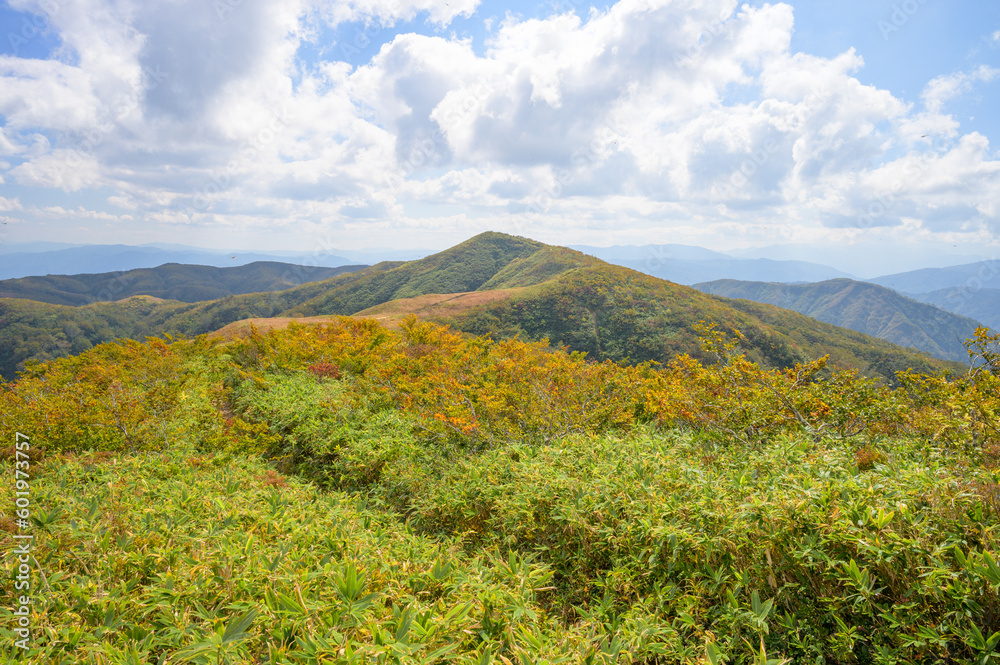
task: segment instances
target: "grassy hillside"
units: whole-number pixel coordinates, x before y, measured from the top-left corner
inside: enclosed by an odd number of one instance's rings
[[[0,301],[0,375],[10,379],[26,360],[59,357],[117,337],[141,338],[163,334],[191,336],[211,332],[243,319],[305,317],[360,314],[398,319],[411,312],[448,322],[469,333],[544,339],[602,359],[663,362],[681,352],[697,353],[698,341],[693,326],[704,321],[744,330],[755,358],[776,366],[788,366],[805,357],[830,352],[838,363],[892,379],[895,371],[911,367],[922,370],[945,365],[869,338],[857,338],[802,316],[782,319],[783,329],[761,321],[758,314],[741,311],[725,301],[566,249],[496,233],[484,233],[455,247],[419,261],[379,264],[362,270],[276,292],[238,295],[195,304],[132,299],[121,303],[97,303],[74,309],[14,299]],[[474,298],[469,293],[491,294]]]
[[[963,361],[968,358],[963,343],[981,323],[901,295],[890,289],[872,284],[845,279],[837,279],[811,284],[786,284],[721,280],[694,285],[701,291],[731,298],[745,299],[793,310],[834,325],[853,330],[905,347],[914,348],[944,359]]]
[[[25,367],[26,361],[43,361],[78,353],[95,345],[121,338],[141,340],[148,336],[159,336],[163,334],[192,336],[212,332],[233,322],[249,318],[278,316],[294,305],[367,274],[396,264],[387,264],[341,274],[327,280],[309,283],[283,291],[237,295],[199,303],[183,303],[158,299],[148,296],[135,296],[116,302],[99,302],[77,307],[64,306],[19,299],[0,299],[0,377],[9,380]]]
[[[752,357],[771,366],[786,367],[806,358],[829,354],[834,364],[889,378],[910,366],[923,372],[942,365],[920,354],[906,351],[894,345],[774,307],[750,307],[622,268],[598,262],[566,272],[548,282],[521,290],[508,299],[485,304],[449,318],[440,318],[466,332],[549,340],[555,344],[590,353],[593,358],[640,362],[651,360],[662,362],[681,353],[700,354],[696,324],[704,321],[743,331]]]
[[[511,263],[534,254],[545,247],[542,243],[498,233],[486,232],[452,248],[417,261],[406,262],[383,271],[375,272],[342,287],[329,290],[290,309],[286,314],[292,316],[309,316],[325,314],[351,314],[393,300],[431,294],[444,294],[474,291],[482,288]]]
[[[324,280],[346,272],[355,272],[365,266],[345,266],[334,268],[303,266],[273,262],[256,262],[244,266],[224,268],[196,265],[167,264],[154,268],[94,274],[34,276],[0,281],[0,298],[16,298],[61,305],[78,306],[98,301],[116,301],[136,295],[144,295],[190,303],[223,298],[232,295],[284,290],[303,283]]]
[[[14,482],[0,486],[0,539],[10,552],[16,535],[34,534],[27,653],[16,652],[12,597],[1,604],[0,648],[6,659],[37,663],[551,663],[879,663],[990,662],[1000,656],[1000,476],[1000,336],[972,340],[984,370],[953,379],[909,375],[897,391],[846,372],[823,376],[820,362],[774,372],[754,365],[734,342],[708,330],[701,341],[712,365],[682,357],[664,368],[597,363],[538,344],[472,338],[411,319],[392,332],[370,320],[340,318],[326,325],[298,326],[224,343],[207,340],[107,344],[38,368],[0,391],[0,437],[31,442],[22,467],[30,470],[30,527],[16,522]],[[11,446],[0,458],[5,465],[21,461]]]

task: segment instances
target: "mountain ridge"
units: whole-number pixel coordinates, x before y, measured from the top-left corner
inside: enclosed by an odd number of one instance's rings
[[[789,282],[811,282],[840,277],[852,278],[852,275],[827,265],[807,261],[779,260],[764,258],[742,258],[695,246],[667,244],[669,245],[617,246],[606,247],[576,246],[574,248],[605,261],[677,283],[690,286],[696,283],[718,279],[734,279]]]
[[[730,298],[745,299],[790,309],[826,322],[860,332],[907,347],[912,347],[945,359],[961,361],[968,357],[963,341],[971,336],[980,323],[911,298],[879,285],[847,279],[836,279],[804,285],[728,280],[719,280],[695,285],[699,290]]]
[[[1000,288],[973,288],[965,286],[940,289],[926,293],[912,294],[912,298],[962,316],[966,316],[981,321],[986,325],[996,330],[1000,330]]]
[[[136,295],[147,295],[169,300],[191,303],[249,293],[283,290],[300,284],[327,279],[346,272],[353,272],[366,267],[360,265],[332,267],[306,266],[266,261],[259,261],[241,266],[221,267],[167,263],[156,267],[99,273],[35,276],[4,280],[0,280],[0,298],[16,298],[61,305],[79,306],[99,301],[116,301]]]
[[[994,259],[990,261],[982,261],[940,268],[927,268],[875,277],[866,281],[897,290],[906,294],[918,294],[931,292],[946,288],[964,288],[975,290],[982,288],[1000,288],[1000,261]]]
[[[541,339],[591,354],[594,359],[610,359],[623,362],[664,361],[680,353],[699,354],[700,344],[694,327],[701,321],[714,322],[724,329],[744,331],[751,355],[773,366],[785,366],[830,352],[834,362],[893,380],[894,372],[911,366],[923,371],[950,367],[930,358],[853,332],[818,326],[813,319],[781,310],[767,311],[768,323],[759,311],[744,312],[721,299],[568,249],[489,231],[425,259],[406,262],[387,262],[281,291],[238,295],[197,303],[131,298],[119,303],[101,302],[74,308],[15,299],[0,300],[0,375],[11,377],[10,371],[30,359],[42,360],[74,353],[111,338],[165,334],[197,335],[215,331],[238,320],[254,318],[354,315],[384,303],[433,294],[509,291],[504,297],[476,304],[456,315],[434,314],[438,318],[468,333]]]

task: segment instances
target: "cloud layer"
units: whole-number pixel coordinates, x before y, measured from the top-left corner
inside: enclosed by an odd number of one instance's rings
[[[1000,228],[1000,164],[987,136],[963,132],[948,103],[1000,78],[1000,70],[984,66],[934,78],[912,103],[857,80],[864,59],[852,49],[829,59],[790,50],[794,10],[787,4],[752,6],[729,0],[622,0],[605,11],[557,14],[529,21],[508,14],[479,46],[448,33],[453,20],[476,17],[477,1],[363,0],[348,2],[229,0],[145,3],[129,0],[86,0],[58,5],[47,0],[18,0],[9,4],[42,18],[63,44],[48,61],[0,55],[0,179],[7,190],[0,216],[13,223],[128,237],[131,242],[167,239],[166,234],[200,234],[218,245],[228,233],[303,248],[327,241],[347,245],[441,245],[489,228],[560,242],[691,242],[845,242],[869,236],[995,244]],[[338,34],[365,36],[374,27],[395,35],[381,47],[356,38],[345,46],[371,49],[370,60],[358,67],[337,60],[343,50],[323,40],[344,26]],[[46,191],[62,204],[45,206]],[[422,21],[426,30],[401,30]]]

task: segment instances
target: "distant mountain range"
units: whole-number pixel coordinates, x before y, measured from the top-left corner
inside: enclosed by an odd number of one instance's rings
[[[121,245],[92,245],[70,246],[60,243],[31,243],[29,244],[0,246],[0,280],[32,276],[94,274],[155,267],[170,263],[219,267],[235,267],[257,262],[271,262],[302,265],[310,267],[337,267],[347,265],[370,264],[388,260],[409,260],[425,256],[432,252],[425,250],[369,250],[347,251],[341,250],[305,252],[277,251],[269,253],[233,251],[216,251],[178,245],[135,246]]]
[[[832,324],[861,332],[906,347],[914,348],[945,359],[963,361],[969,358],[963,343],[972,334],[980,322],[904,296],[890,289],[874,284],[846,279],[835,279],[812,284],[798,285],[730,280],[720,280],[694,285],[701,291],[730,298],[740,298],[787,308]]]
[[[710,282],[733,280],[748,282],[792,284],[811,284],[836,279],[855,279],[851,276],[827,265],[803,261],[740,258],[695,246],[669,244],[662,245],[595,247],[575,246],[579,250],[609,262],[681,284],[698,286]],[[877,277],[865,281],[892,289],[923,303],[931,305],[962,317],[968,317],[1000,330],[1000,261],[980,261],[975,263],[941,268],[929,268]],[[854,313],[845,318],[831,313],[823,320],[885,338],[905,345],[917,340],[916,347],[943,357],[964,358],[964,352],[943,340],[929,341],[941,331],[929,333],[928,339],[921,341],[921,335],[889,323],[882,329],[875,321],[896,316],[898,312],[892,305],[889,310],[874,314],[871,322],[864,323]],[[805,295],[797,308],[782,304],[770,296],[734,295],[743,298],[776,304],[805,313],[822,305],[807,305]],[[760,288],[745,287],[744,293],[753,293]],[[920,326],[918,317],[912,323]],[[942,350],[950,345],[951,351]]]
[[[574,248],[613,264],[624,266],[644,273],[680,284],[689,285],[710,280],[723,279],[752,280],[796,283],[818,281],[842,277],[851,278],[848,274],[826,265],[802,261],[736,258],[722,253],[698,247],[682,245],[647,245],[643,246],[616,246],[608,247],[574,246]]]
[[[122,337],[137,338],[164,333],[194,335],[215,331],[240,320],[339,315],[369,316],[391,324],[407,313],[417,313],[469,333],[540,340],[586,353],[595,360],[609,359],[622,362],[667,361],[681,352],[701,357],[696,324],[703,321],[744,332],[749,356],[770,366],[786,366],[829,353],[833,364],[892,379],[896,371],[912,367],[921,372],[958,367],[915,352],[775,306],[724,299],[606,262],[580,252],[498,233],[485,233],[444,251],[416,261],[383,263],[279,291],[233,295],[192,304],[138,295],[114,302],[103,301],[75,307],[12,298],[0,299],[0,374],[8,379],[29,360],[44,360],[81,352],[94,344]]]
[[[975,319],[996,330],[1000,330],[1000,289],[994,288],[972,288],[964,287],[952,287],[921,294],[911,294],[914,299],[933,305],[957,314]]]
[[[897,244],[889,242],[874,242],[853,245],[805,244],[790,244],[730,250],[727,254],[734,257],[747,258],[765,258],[777,260],[800,260],[832,265],[867,281],[876,276],[899,273],[925,268],[937,268],[985,260],[987,256],[964,253],[934,244],[920,244],[912,245],[901,251]]]
[[[176,244],[126,245],[75,245],[51,242],[0,244],[0,280],[31,276],[100,273],[155,267],[168,263],[222,267],[233,267],[264,261],[319,267],[331,267],[420,259],[435,252],[424,249],[397,250],[382,248],[371,248],[359,250],[269,251],[212,250]],[[807,283],[855,276],[819,261],[794,260],[794,257],[823,257],[806,247],[791,246],[724,252],[689,245],[664,244],[658,245],[600,247],[574,244],[574,249],[612,263],[685,285],[723,279],[792,283]],[[931,268],[877,277],[866,280],[910,294],[921,294],[946,288],[980,284],[988,288],[1000,288],[1000,262],[981,262],[947,268]],[[772,256],[751,256],[755,252]]]
[[[985,288],[1000,288],[1000,260],[974,262],[972,263],[941,268],[929,268],[877,277],[866,281],[885,286],[906,294],[922,294],[949,288],[964,288],[972,292]]]
[[[897,290],[915,299],[959,315],[973,318],[992,328],[1000,330],[1000,260],[993,259],[943,268],[930,268],[878,277],[868,281]]]
[[[343,273],[359,270],[365,266],[343,266],[332,268],[305,266],[273,262],[256,262],[243,266],[225,268],[169,263],[153,268],[92,274],[35,276],[0,281],[0,298],[20,298],[53,304],[77,306],[99,301],[113,301],[137,295],[142,295],[190,303],[221,298],[232,295],[283,290],[300,284],[327,279]]]

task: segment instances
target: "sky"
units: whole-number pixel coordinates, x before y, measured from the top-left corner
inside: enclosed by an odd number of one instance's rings
[[[0,11],[0,242],[179,243],[209,248],[315,251],[375,247],[442,249],[488,229],[563,245],[679,243],[732,251],[776,245],[869,256],[883,252],[999,254],[1000,242],[1000,3],[975,0],[855,0],[741,4],[727,0],[515,1],[469,0],[281,0],[6,0]]]

